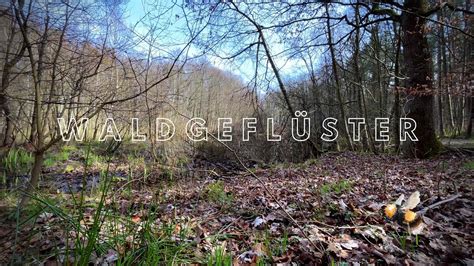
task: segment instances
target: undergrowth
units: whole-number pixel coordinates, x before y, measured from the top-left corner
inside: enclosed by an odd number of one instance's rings
[[[334,182],[326,183],[321,186],[320,191],[321,195],[325,195],[333,193],[337,195],[340,195],[341,193],[350,191],[352,188],[352,182],[348,180],[341,180]]]
[[[222,181],[216,181],[206,186],[205,191],[208,199],[213,202],[222,205],[227,205],[231,203],[232,203],[233,197],[225,191],[224,184]]]
[[[120,211],[120,203],[117,199],[113,188],[115,184],[114,176],[109,171],[110,164],[100,172],[100,183],[89,193],[81,192],[67,196],[63,194],[46,196],[40,193],[29,194],[30,204],[21,210],[17,208],[10,217],[16,223],[15,234],[19,235],[27,233],[30,240],[41,236],[41,229],[29,232],[27,228],[44,224],[52,227],[47,230],[54,230],[57,242],[48,252],[40,252],[36,249],[27,250],[20,256],[14,253],[8,264],[29,264],[46,263],[49,258],[55,258],[61,263],[67,265],[113,264],[120,265],[179,265],[197,263],[212,265],[231,265],[231,256],[219,251],[207,254],[195,254],[196,244],[192,238],[193,234],[189,221],[176,219],[172,220],[163,220],[158,208],[143,205],[137,208],[130,209],[125,213]],[[227,201],[226,195],[219,192],[224,189],[221,183],[211,187],[210,194],[212,198],[218,201]],[[143,162],[139,160],[133,163],[140,164]],[[87,159],[84,164],[87,172]],[[135,213],[147,213],[139,216]],[[21,250],[19,246],[13,250]],[[86,158],[92,154],[88,152]],[[13,245],[19,245],[16,241]]]
[[[12,149],[2,158],[2,166],[4,170],[7,175],[19,175],[28,173],[33,163],[33,157],[31,153],[22,149]]]

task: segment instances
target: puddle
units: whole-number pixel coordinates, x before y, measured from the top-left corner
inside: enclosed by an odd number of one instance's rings
[[[53,189],[60,193],[64,193],[69,194],[83,191],[88,192],[100,188],[101,177],[99,173],[90,173],[85,177],[77,174],[73,175],[69,174],[48,174],[42,177],[39,183],[39,189]],[[27,183],[30,179],[30,175],[22,175],[14,177],[7,177],[7,183],[0,186],[10,189],[22,189],[26,188]],[[127,177],[126,173],[117,172],[107,178],[111,178],[113,182],[126,181]]]
[[[87,175],[85,179],[82,175],[77,175],[59,174],[54,176],[55,181],[55,185],[59,193],[75,193],[83,191],[88,192],[94,190],[99,189],[101,184],[101,178],[100,174],[96,173],[97,174],[91,174]],[[108,177],[113,179],[113,181],[123,181],[127,180],[127,174],[118,172],[113,175]]]
[[[54,182],[58,192],[63,193],[76,193],[82,191],[90,191],[99,187],[100,183],[100,174],[92,174],[85,177],[81,176],[77,176],[59,175],[55,176],[55,182]]]

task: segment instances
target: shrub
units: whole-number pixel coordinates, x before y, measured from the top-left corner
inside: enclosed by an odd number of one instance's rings
[[[227,148],[220,143],[217,142],[213,140],[212,140],[201,142],[196,145],[196,147],[197,151],[204,156],[207,160],[220,162],[233,159],[233,155],[229,152]]]

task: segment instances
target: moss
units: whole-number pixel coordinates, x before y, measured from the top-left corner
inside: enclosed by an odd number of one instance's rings
[[[402,144],[402,148],[403,152],[403,156],[409,158],[416,158],[425,159],[434,157],[440,154],[441,151],[443,151],[444,147],[440,140],[436,137],[422,138],[419,135],[419,141],[413,142],[408,141]]]
[[[74,168],[75,170],[76,168],[77,167],[70,164],[66,165],[66,166],[64,170],[64,173],[70,173],[74,172]]]
[[[341,180],[337,182],[326,183],[321,186],[320,191],[321,195],[326,195],[332,193],[339,195],[344,192],[350,191],[352,188],[352,182],[351,182],[347,180]]]
[[[54,151],[47,154],[43,164],[46,167],[52,167],[58,163],[62,163],[69,160],[71,152],[76,150],[77,149],[73,146],[63,146],[59,151],[55,152]]]
[[[440,152],[444,150],[444,146],[439,138],[435,138],[434,142],[433,143],[433,151],[435,154],[439,154]]]
[[[474,161],[469,161],[465,163],[464,163],[463,167],[468,170],[474,170]]]

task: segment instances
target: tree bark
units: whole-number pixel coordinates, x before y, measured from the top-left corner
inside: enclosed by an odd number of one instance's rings
[[[463,42],[464,44],[464,50],[463,48],[464,57],[462,86],[464,86],[464,90],[466,103],[465,112],[465,137],[470,139],[472,135],[473,119],[474,112],[473,93],[473,82],[471,76],[474,70],[474,63],[473,42],[469,37],[465,37]],[[465,16],[465,29],[470,32],[473,32],[472,25],[473,18]],[[465,9],[470,11],[471,7],[471,0],[465,0]]]
[[[408,77],[406,80],[406,86],[407,102],[405,106],[405,112],[407,117],[415,120],[417,124],[415,131],[418,141],[412,141],[407,139],[403,144],[403,154],[410,157],[425,158],[435,155],[440,151],[440,144],[436,137],[433,116],[433,105],[434,101],[433,92],[433,75],[431,61],[431,55],[426,35],[427,34],[426,21],[424,16],[428,4],[427,0],[405,0],[404,5],[404,10],[401,17],[401,26],[404,33],[403,42],[403,47],[404,61]]]
[[[441,47],[445,44],[442,43],[441,37],[440,39],[438,39],[437,61],[438,85],[438,97],[437,95],[438,103],[438,113],[439,117],[438,121],[439,125],[439,132],[440,136],[444,136],[443,105],[442,101],[443,91],[443,74],[442,67],[443,69],[442,60],[442,51]],[[443,26],[439,24],[439,29],[440,35],[442,34],[443,30]],[[438,20],[442,20],[439,12],[438,15]]]
[[[13,129],[11,117],[11,112],[5,92],[1,92],[0,95],[0,102],[1,110],[3,113],[5,117],[5,123],[4,134],[1,145],[2,147],[9,146],[12,144],[13,140],[12,135]]]
[[[44,151],[40,150],[34,153],[34,160],[33,167],[31,171],[31,178],[28,184],[27,191],[31,193],[35,189],[38,184],[41,175],[43,162],[44,160]],[[20,210],[24,209],[23,208],[28,202],[30,198],[29,195],[24,195],[21,199],[19,206]]]

